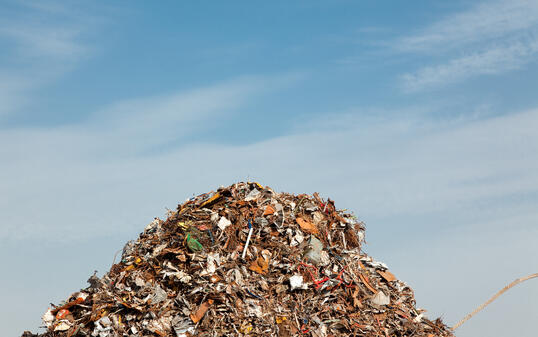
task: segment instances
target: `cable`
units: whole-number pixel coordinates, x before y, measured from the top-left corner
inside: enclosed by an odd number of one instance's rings
[[[505,292],[516,285],[530,279],[538,277],[538,273],[535,274],[532,274],[525,277],[519,278],[515,280],[511,283],[503,288],[487,301],[481,305],[471,313],[466,316],[451,328],[452,332],[472,317],[477,313],[483,309],[492,302]]]

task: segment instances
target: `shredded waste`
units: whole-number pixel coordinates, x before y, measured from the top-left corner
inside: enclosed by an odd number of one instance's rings
[[[376,261],[361,250],[366,226],[352,214],[335,208],[333,200],[324,200],[318,195],[278,193],[257,183],[240,182],[187,200],[174,211],[170,211],[166,220],[156,219],[147,226],[136,241],[130,241],[123,248],[121,260],[99,279],[95,274],[88,280],[89,286],[70,296],[65,302],[47,309],[42,318],[47,331],[36,335],[26,330],[22,337],[83,336],[102,337],[133,336],[307,336],[318,337],[341,336],[453,336],[451,330],[439,319],[432,321],[424,317],[424,310],[416,308],[413,290],[393,275],[384,263]]]

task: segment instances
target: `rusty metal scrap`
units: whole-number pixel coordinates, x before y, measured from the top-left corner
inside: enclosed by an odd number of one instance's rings
[[[26,332],[24,336],[87,336],[98,337],[133,336],[310,336],[314,337],[349,336],[452,336],[450,329],[439,320],[431,321],[415,305],[413,290],[393,275],[384,264],[375,261],[361,250],[364,239],[365,226],[350,213],[336,209],[332,200],[324,200],[318,195],[278,193],[257,183],[238,183],[194,198],[182,204],[164,220],[156,219],[147,226],[136,241],[129,241],[123,249],[121,259],[101,279],[94,276],[90,286],[72,295],[62,304],[49,308],[42,318],[47,331],[39,335]]]

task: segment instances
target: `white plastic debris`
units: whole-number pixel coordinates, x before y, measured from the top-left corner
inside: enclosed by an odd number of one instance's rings
[[[207,259],[207,265],[206,269],[201,271],[200,274],[202,276],[212,274],[216,272],[217,266],[218,265],[220,265],[220,258],[219,253],[208,253]]]
[[[89,295],[88,294],[83,292],[79,292],[77,295],[77,298],[79,298],[83,300],[84,301],[86,300]]]
[[[242,255],[242,259],[244,259],[246,255],[246,254],[250,241],[253,231],[254,228],[252,226],[249,221],[249,227],[250,227],[247,238],[243,251]]]
[[[254,189],[245,197],[245,201],[249,201],[256,200],[260,195],[261,194],[259,190],[255,189]]]
[[[231,225],[231,221],[226,218],[227,217],[222,216],[219,221],[217,225],[223,232],[227,226]]]
[[[291,277],[290,276],[289,283],[290,281],[291,290],[300,289],[307,289],[307,285],[303,283],[303,276],[301,275],[295,275]]]
[[[390,304],[390,297],[386,295],[383,291],[378,291],[371,299],[372,303],[373,303],[380,306],[382,305],[386,305]]]
[[[112,322],[108,316],[105,316],[100,319],[100,322],[103,326],[108,327],[112,325]]]
[[[44,324],[48,327],[52,326],[53,323],[55,319],[54,315],[52,313],[52,309],[49,308],[44,314],[42,317],[42,320]]]
[[[250,317],[254,317],[254,316],[259,318],[263,316],[262,307],[257,304],[257,300],[249,299],[246,300],[247,308],[247,312]]]

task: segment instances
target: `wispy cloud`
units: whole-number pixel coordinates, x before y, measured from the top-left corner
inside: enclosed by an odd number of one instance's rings
[[[183,136],[209,132],[207,126],[229,116],[234,111],[248,110],[256,96],[267,93],[268,87],[285,86],[290,79],[284,75],[284,79],[244,78],[223,82],[212,86],[166,95],[119,102],[101,110],[83,124],[46,129],[19,129],[3,132],[0,136],[0,157],[10,159],[3,167],[2,189],[13,192],[0,198],[0,209],[6,209],[11,226],[3,228],[0,238],[10,238],[47,232],[82,231],[88,236],[112,229],[104,224],[114,221],[114,211],[107,203],[117,204],[116,198],[135,195],[156,208],[145,213],[155,214],[163,206],[177,201],[173,189],[154,199],[152,193],[158,193],[158,186],[165,187],[169,178],[178,175],[185,191],[198,191],[200,185],[212,189],[214,184],[225,183],[255,175],[294,190],[302,190],[312,184],[322,190],[340,190],[343,200],[349,199],[372,214],[416,214],[422,210],[443,212],[462,204],[474,204],[477,200],[501,198],[520,193],[533,193],[538,189],[536,176],[528,172],[538,172],[538,162],[531,155],[538,145],[533,126],[538,120],[538,112],[532,111],[506,117],[464,120],[449,122],[409,115],[398,119],[347,117],[310,122],[307,128],[296,129],[294,133],[260,142],[241,146],[226,145],[213,141],[181,141],[164,152],[148,153],[146,149],[165,144]],[[88,218],[94,225],[74,228],[67,222],[55,221],[55,214],[83,211],[84,200],[100,209],[100,220]],[[16,217],[27,207],[44,209],[22,219]],[[144,208],[140,208],[131,220],[141,221]],[[309,173],[305,171],[305,162],[312,163]],[[77,200],[70,197],[73,193],[81,194]],[[47,193],[54,193],[55,198],[46,198]],[[241,132],[228,125],[230,132]],[[32,186],[32,194],[23,186]],[[499,160],[499,152],[503,152],[503,160]],[[354,190],[365,192],[355,196]],[[325,177],[340,177],[336,181]],[[123,186],[115,192],[114,186]],[[43,228],[40,223],[50,224]]]
[[[0,115],[4,116],[15,111],[29,101],[32,90],[55,80],[61,75],[70,70],[82,59],[90,53],[90,47],[82,38],[89,29],[89,16],[84,20],[80,19],[79,13],[67,5],[56,2],[41,4],[34,2],[10,2],[0,4],[0,47],[2,51],[2,68],[0,68],[0,97],[9,98],[0,100]]]
[[[50,26],[48,22],[39,24],[33,23],[29,25],[26,23],[14,22],[0,27],[0,36],[13,41],[17,49],[14,53],[20,57],[31,58],[37,57],[56,58],[72,58],[78,56],[88,49],[77,41],[80,31],[76,28],[56,26]]]
[[[451,59],[447,63],[424,67],[413,73],[402,74],[402,78],[405,91],[410,92],[418,91],[427,88],[461,81],[479,75],[491,75],[500,74],[509,71],[519,69],[534,59],[538,52],[538,39],[530,39],[523,41],[518,41],[505,46],[489,46],[484,51],[476,52],[457,58]]]
[[[524,33],[538,27],[538,2],[531,0],[496,0],[480,3],[463,12],[457,13],[442,19],[414,35],[402,38],[397,44],[397,48],[404,51],[423,51],[434,52],[476,43],[480,43],[498,38],[504,39],[507,35],[515,33]]]
[[[96,190],[84,192],[77,200],[71,200],[72,186],[78,186],[83,190],[99,185],[96,181],[106,182],[109,187],[122,185],[121,181],[138,180],[141,168],[148,174],[153,171],[152,166],[176,167],[177,174],[190,176],[189,180],[200,179],[205,168],[214,165],[228,166],[235,161],[232,157],[212,164],[213,159],[220,156],[219,149],[229,148],[214,144],[207,150],[205,142],[197,143],[188,140],[194,133],[207,133],[210,129],[219,127],[218,123],[229,118],[260,96],[285,87],[298,79],[298,74],[284,74],[280,76],[258,77],[244,77],[190,90],[152,97],[140,98],[118,102],[93,113],[89,119],[80,124],[48,128],[23,128],[7,129],[0,133],[0,158],[6,158],[0,178],[0,189],[14,192],[0,196],[0,209],[20,209],[10,214],[4,213],[0,235],[0,239],[18,239],[34,237],[40,233],[60,231],[69,236],[80,230],[60,223],[52,224],[54,218],[67,210],[58,209],[70,204],[68,213],[81,211],[82,200],[89,198],[98,203],[94,198],[102,193]],[[39,202],[39,198],[49,205],[35,217],[31,216],[21,221],[16,220],[16,214],[29,205]],[[83,234],[90,237],[106,230],[106,217],[95,218],[90,216],[87,220],[96,222]],[[97,207],[105,209],[116,193],[112,192],[100,199],[105,203]],[[182,141],[165,152],[154,150],[178,139]],[[30,196],[25,188],[26,184],[41,186],[40,190]],[[55,198],[46,198],[43,193],[54,192]],[[159,213],[165,204],[158,206]],[[202,165],[198,160],[207,161]],[[38,166],[43,169],[35,171]],[[140,182],[148,180],[144,177]]]
[[[475,5],[468,10],[444,18],[414,35],[402,38],[396,44],[396,49],[402,52],[426,55],[432,58],[434,64],[425,66],[413,72],[406,73],[401,76],[404,91],[411,92],[441,86],[446,84],[458,82],[476,76],[488,74],[500,74],[523,67],[528,63],[536,59],[538,52],[538,2],[529,0],[499,0],[494,2],[486,2]]]

